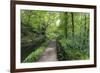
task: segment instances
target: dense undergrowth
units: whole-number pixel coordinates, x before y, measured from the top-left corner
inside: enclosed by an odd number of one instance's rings
[[[58,60],[62,61],[63,59],[63,61],[66,60],[85,60],[89,59],[89,49],[88,51],[89,46],[83,47],[85,48],[81,47],[81,46],[81,43],[80,43],[76,41],[71,40],[63,38],[57,41],[57,52]],[[85,45],[82,45],[83,46],[87,45],[88,44],[83,44]]]
[[[25,63],[29,62],[27,63],[31,62],[30,63],[32,62],[36,62],[40,57],[43,53],[45,49],[47,46],[47,42],[43,43],[40,47],[36,48],[36,50],[31,52],[25,59],[25,60],[22,61]],[[34,49],[34,48],[33,47],[33,49]]]

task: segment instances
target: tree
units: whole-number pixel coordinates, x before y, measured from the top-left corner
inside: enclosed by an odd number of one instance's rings
[[[65,22],[64,20],[64,25],[65,29],[64,27],[65,32],[65,36],[67,39],[68,35],[68,27],[67,29],[68,25],[67,27],[68,23],[68,15],[66,11],[64,14],[65,17],[64,18]]]
[[[74,29],[74,13],[72,11],[71,15],[72,19],[72,31],[73,41],[74,39],[74,32],[75,34]]]

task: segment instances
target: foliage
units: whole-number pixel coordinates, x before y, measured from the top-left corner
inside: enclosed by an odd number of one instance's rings
[[[59,41],[58,46],[60,46],[56,48],[58,48],[58,53],[59,51],[58,55],[58,59],[61,60],[84,60],[89,58],[88,53],[86,52],[89,52],[85,50],[89,48],[86,48],[82,50],[79,48],[80,44],[80,43],[77,42],[73,44],[73,41],[64,39],[63,39]]]
[[[75,12],[66,12],[52,11],[34,10],[21,10],[21,43],[21,62],[29,62],[36,61],[39,57],[43,51],[43,48],[46,46],[42,46],[43,43],[47,43],[47,41],[55,39],[57,44],[57,52],[58,60],[82,60],[89,59],[89,31],[90,17],[89,13]]]
[[[43,54],[44,48],[45,47],[41,47],[39,48],[35,51],[34,51],[30,54],[26,57],[28,58],[25,58],[24,62],[23,60],[24,64],[26,62],[32,62],[37,61],[39,57],[41,54],[42,52]]]
[[[44,43],[40,46],[42,47],[36,48],[36,50],[31,52],[25,59],[25,60],[22,61],[25,63],[29,62],[33,62],[37,61],[44,51],[47,46],[47,42],[45,43]]]

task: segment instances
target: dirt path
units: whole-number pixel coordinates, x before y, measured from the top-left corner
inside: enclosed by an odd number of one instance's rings
[[[52,42],[51,40],[48,44],[48,46],[45,50],[42,56],[40,57],[39,62],[52,61],[57,61],[57,56],[56,45],[56,41],[54,39]]]

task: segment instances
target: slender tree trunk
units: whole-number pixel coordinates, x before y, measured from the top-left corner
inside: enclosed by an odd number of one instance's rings
[[[32,11],[28,11],[28,23],[27,24],[31,26],[30,21],[31,21],[31,17]]]
[[[86,34],[87,34],[86,31],[87,33],[86,24],[87,24],[86,19],[86,15],[84,15],[84,34],[83,32],[84,36],[83,43],[84,46],[86,42],[86,37],[87,39]]]
[[[74,40],[74,15],[75,14],[71,13],[72,21],[72,34]]]
[[[86,26],[87,24],[87,19],[85,14],[84,17],[84,37],[86,37],[86,33],[87,35],[86,31],[87,32]]]
[[[80,28],[80,51],[82,48],[82,44],[83,46],[82,41],[83,41],[82,36],[82,27],[83,23],[82,16],[83,16],[81,12],[80,16],[81,16]]]
[[[67,12],[63,15],[65,15],[65,19],[63,20],[65,20],[64,24],[65,30],[65,36],[67,39],[68,34],[68,30],[67,26],[68,22],[68,16]]]

